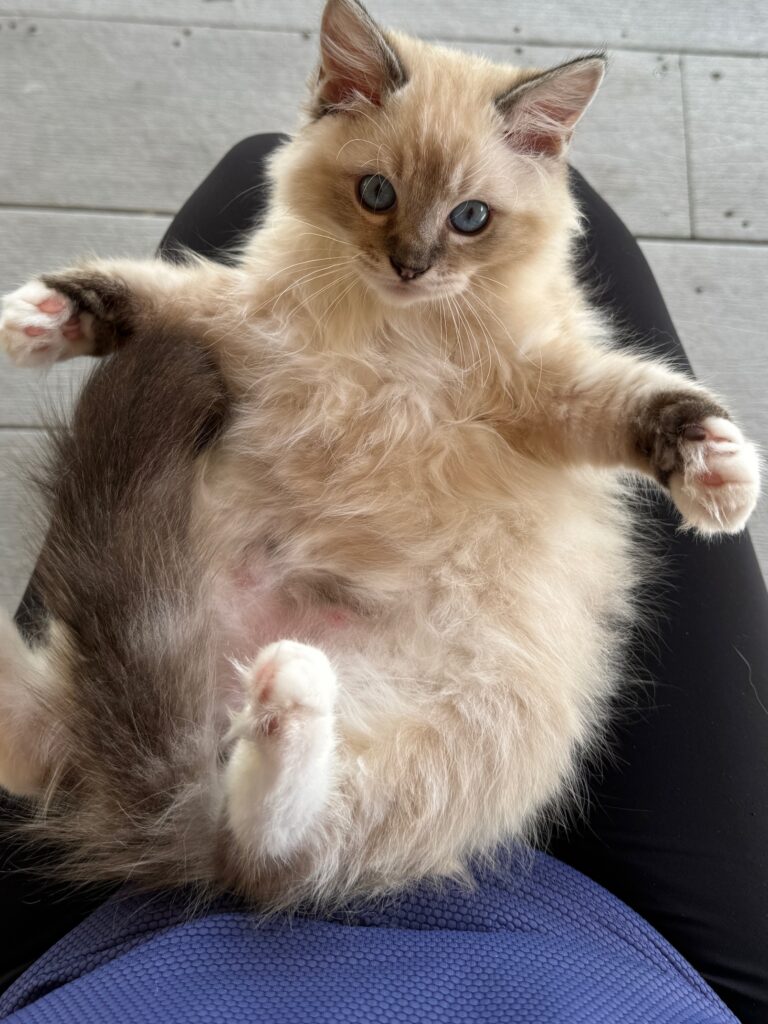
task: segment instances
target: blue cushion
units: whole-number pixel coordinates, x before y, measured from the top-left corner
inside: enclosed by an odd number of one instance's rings
[[[371,909],[324,919],[308,917],[263,922],[245,911],[221,904],[194,918],[179,895],[142,896],[126,892],[108,902],[40,959],[0,999],[0,1017],[16,1024],[178,1024],[322,1024],[383,1024],[497,1022],[537,1024],[734,1024],[735,1018],[685,961],[641,918],[590,880],[544,854],[507,857],[502,866],[478,873],[478,885],[472,892],[457,885],[421,886],[396,901]]]

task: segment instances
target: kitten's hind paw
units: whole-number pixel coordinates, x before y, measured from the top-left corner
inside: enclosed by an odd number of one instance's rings
[[[670,492],[688,527],[704,534],[735,533],[743,529],[756,504],[759,494],[759,459],[754,445],[745,440],[740,430],[728,419],[710,415],[699,423],[685,428],[679,440],[679,451],[683,467],[669,478]]]
[[[246,695],[246,707],[234,718],[228,738],[236,741],[225,773],[229,823],[243,848],[252,857],[283,858],[292,855],[299,848],[325,808],[332,783],[331,766],[335,744],[334,709],[337,687],[335,672],[324,654],[316,648],[287,639],[267,646],[251,665],[240,667]]]
[[[35,279],[3,298],[0,319],[0,346],[17,366],[42,366],[83,354],[90,350],[88,314],[80,313],[70,299]]]
[[[264,648],[254,662],[241,670],[248,700],[246,711],[239,716],[236,730],[241,731],[244,725],[251,732],[265,736],[275,736],[289,728],[314,717],[333,714],[337,685],[335,673],[324,653],[317,648],[291,640],[281,640]]]

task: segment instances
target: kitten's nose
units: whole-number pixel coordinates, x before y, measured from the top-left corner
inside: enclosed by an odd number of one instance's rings
[[[390,255],[390,262],[393,268],[402,280],[411,280],[425,273],[430,268],[431,264],[427,264],[422,266],[406,266]]]

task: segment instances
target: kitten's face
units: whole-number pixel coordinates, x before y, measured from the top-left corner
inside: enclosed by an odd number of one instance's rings
[[[351,136],[337,157],[335,181],[329,182],[335,230],[356,249],[356,268],[363,282],[391,303],[405,304],[455,295],[465,290],[473,278],[493,262],[501,247],[506,246],[510,218],[515,217],[505,190],[493,176],[501,154],[482,149],[478,142],[458,133],[441,133],[438,127],[425,122],[416,128],[400,103],[387,113],[395,127],[384,124],[380,133],[372,132],[370,122],[365,126],[369,138]]]
[[[454,103],[444,94],[426,117],[420,91],[413,82],[377,110],[367,110],[364,115],[329,115],[307,130],[306,159],[291,188],[291,204],[303,219],[343,242],[344,254],[352,260],[344,269],[354,269],[361,281],[387,303],[400,306],[455,296],[475,282],[481,294],[485,276],[492,278],[495,263],[508,263],[535,248],[546,225],[549,202],[543,199],[540,174],[515,157],[502,137],[491,104]]]
[[[278,174],[280,198],[319,237],[333,238],[346,255],[337,264],[345,279],[358,279],[388,304],[400,305],[447,299],[466,291],[471,284],[479,303],[498,266],[508,269],[522,259],[561,245],[577,220],[567,189],[565,154],[570,134],[602,79],[603,63],[598,57],[578,60],[543,73],[527,73],[381,30],[356,0],[327,0],[321,30],[321,65],[311,107],[313,119],[289,149],[291,153]]]

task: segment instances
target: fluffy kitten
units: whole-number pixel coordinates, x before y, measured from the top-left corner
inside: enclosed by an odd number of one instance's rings
[[[615,351],[575,281],[570,256],[580,217],[568,190],[565,154],[570,135],[603,78],[603,60],[593,55],[542,73],[501,66],[380,30],[355,0],[329,0],[323,16],[320,66],[304,126],[273,157],[270,213],[235,265],[98,262],[44,277],[6,297],[0,339],[14,360],[26,364],[118,350],[89,380],[69,430],[57,436],[49,485],[51,525],[36,575],[48,622],[31,648],[6,621],[0,642],[0,783],[39,802],[38,828],[72,848],[72,870],[89,878],[131,878],[150,887],[188,882],[232,888],[265,906],[385,891],[418,877],[460,873],[470,856],[527,833],[544,808],[570,787],[579,754],[595,739],[618,673],[617,646],[631,616],[633,565],[618,470],[633,470],[668,488],[687,525],[704,534],[741,530],[755,503],[758,487],[756,454],[709,392],[662,364]]]

